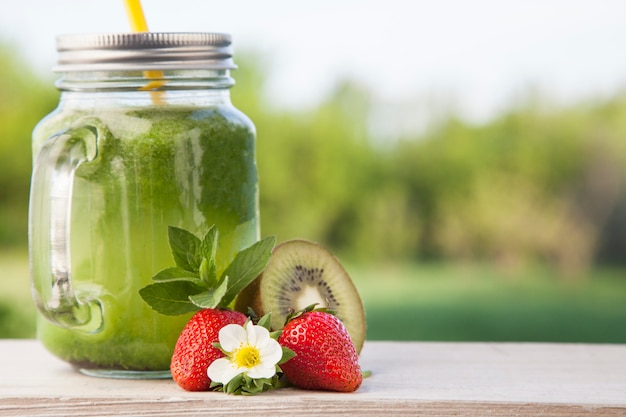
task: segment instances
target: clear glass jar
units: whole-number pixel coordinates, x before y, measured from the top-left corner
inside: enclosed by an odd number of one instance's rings
[[[230,103],[229,89],[233,84],[230,39],[227,35],[136,33],[60,37],[58,41],[61,100],[57,109],[38,124],[33,134],[34,165],[31,189],[29,235],[33,294],[41,315],[38,321],[38,337],[49,351],[88,374],[134,378],[169,376],[169,364],[175,342],[190,315],[171,317],[154,312],[141,298],[138,291],[149,283],[156,272],[174,264],[168,242],[168,226],[177,226],[201,236],[215,223],[220,235],[217,257],[218,274],[238,251],[259,240],[258,186],[255,156],[255,131],[252,122]]]

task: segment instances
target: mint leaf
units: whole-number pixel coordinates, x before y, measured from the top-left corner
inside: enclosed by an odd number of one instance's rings
[[[202,262],[200,265],[200,278],[211,287],[217,286],[217,270],[215,264],[215,255],[217,251],[217,238],[219,234],[214,224],[209,229],[204,236],[200,245],[200,252],[202,255]]]
[[[219,304],[227,290],[228,286],[228,278],[227,275],[223,281],[216,287],[200,293],[199,294],[191,295],[187,298],[196,306],[200,308],[216,308]]]
[[[228,276],[230,282],[229,287],[220,305],[225,307],[250,283],[261,273],[269,261],[271,253],[276,241],[275,236],[271,236],[262,240],[239,252],[235,257],[231,264],[227,267],[222,276]]]
[[[217,246],[218,236],[218,231],[214,224],[209,229],[205,235],[201,242],[200,248],[200,252],[202,256],[208,259],[215,259]]]
[[[169,243],[176,266],[163,269],[155,274],[152,278],[155,283],[141,289],[140,295],[154,310],[166,315],[176,315],[196,311],[202,308],[227,307],[243,289],[259,275],[268,263],[276,238],[272,236],[264,239],[237,253],[233,261],[224,271],[218,281],[216,258],[219,232],[213,224],[202,239],[183,229],[172,226],[168,228]]]
[[[215,260],[211,261],[207,258],[203,258],[199,268],[199,275],[200,279],[206,286],[210,287],[214,287],[217,283],[216,269],[215,264]]]
[[[199,277],[197,273],[189,271],[179,267],[170,267],[160,271],[152,277],[152,280],[159,282],[160,281],[183,280],[194,281],[200,282]]]
[[[156,311],[165,315],[177,315],[197,311],[200,309],[190,301],[189,296],[202,292],[204,288],[190,281],[184,280],[175,280],[171,281],[164,281],[151,284],[141,289],[139,293],[143,300],[148,304]]]
[[[176,264],[179,267],[189,271],[198,271],[201,261],[202,256],[198,256],[202,243],[199,238],[190,232],[173,226],[169,226],[168,229],[169,244]]]
[[[199,252],[202,257],[202,261],[199,268],[200,275],[201,279],[207,283],[211,287],[217,285],[216,258],[217,243],[219,234],[217,229],[214,224],[209,229],[201,242]]]

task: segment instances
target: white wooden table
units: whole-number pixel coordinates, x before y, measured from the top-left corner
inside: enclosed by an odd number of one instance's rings
[[[290,388],[250,397],[237,397],[219,393],[182,391],[172,380],[120,380],[85,377],[46,352],[38,342],[33,340],[0,340],[0,416],[227,416],[236,415],[273,417],[302,415],[347,416],[495,416],[626,416],[626,345],[483,343],[367,342],[361,356],[362,367],[373,372],[356,393],[347,394],[306,391]]]

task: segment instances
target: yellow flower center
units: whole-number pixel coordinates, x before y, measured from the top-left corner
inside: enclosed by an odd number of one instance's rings
[[[233,355],[233,359],[235,363],[239,368],[244,367],[249,369],[260,364],[261,362],[260,353],[258,349],[254,346],[249,345],[245,345],[235,351]]]

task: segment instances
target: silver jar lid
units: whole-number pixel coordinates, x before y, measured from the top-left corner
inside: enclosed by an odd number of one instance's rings
[[[237,68],[232,59],[231,38],[229,34],[215,33],[176,33],[140,32],[131,33],[79,34],[61,35],[57,37],[58,61],[54,70],[58,72],[87,71],[123,71],[146,70],[182,70],[213,69],[220,70]]]

